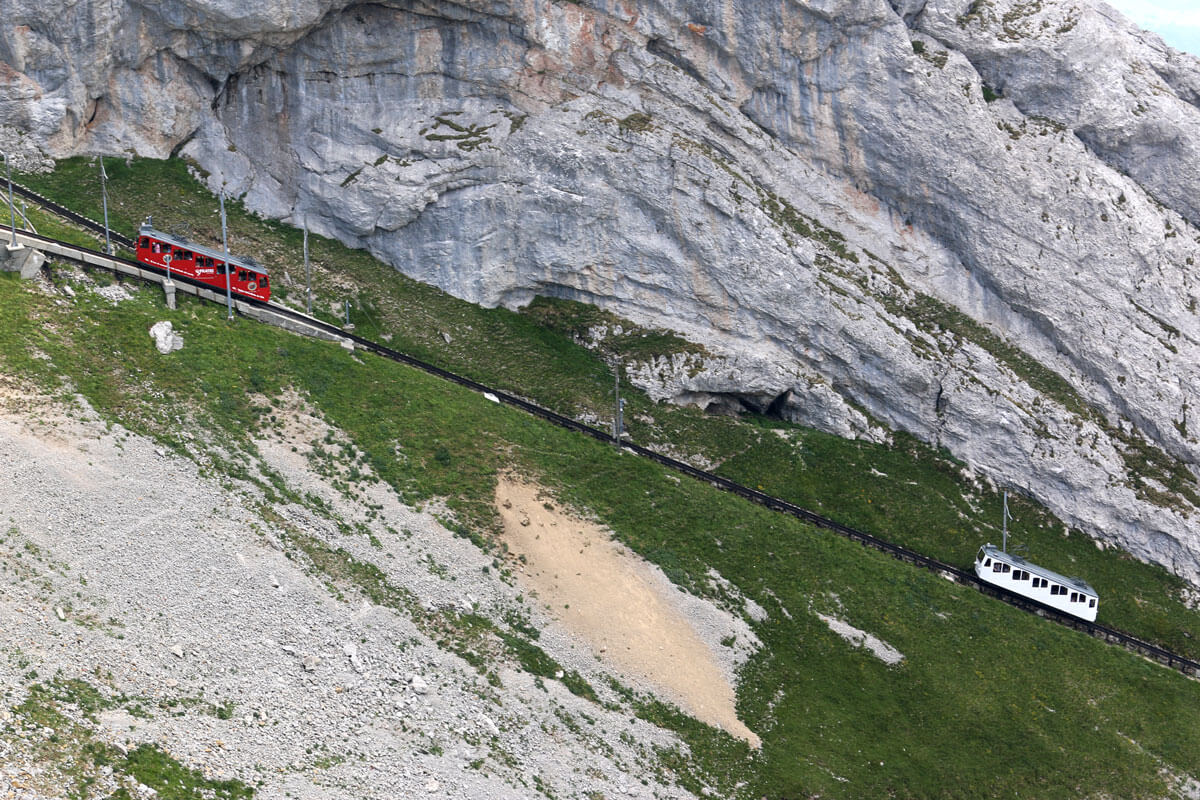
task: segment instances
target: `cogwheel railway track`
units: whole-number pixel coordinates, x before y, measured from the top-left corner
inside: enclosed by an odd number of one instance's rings
[[[1194,678],[1200,678],[1200,663],[1114,628],[1081,619],[979,580],[975,574],[835,521],[794,504],[630,442],[617,440],[608,432],[557,413],[522,398],[467,378],[281,305],[239,299],[239,308],[252,307],[331,338],[352,341],[355,347],[423,371],[476,392],[490,394],[500,402],[599,441],[620,446],[624,450],[778,512],[788,514],[821,529],[827,530],[916,566],[922,567],[1021,609],[1115,645],[1119,645]],[[18,236],[31,246],[44,248],[57,258],[103,268],[153,282],[165,276],[163,271],[138,262],[109,255],[18,229]],[[14,183],[13,191],[86,228],[103,234],[103,226]],[[172,279],[191,288],[193,293],[216,302],[226,302],[202,284],[191,284],[184,276],[172,275]],[[133,247],[132,239],[110,232],[111,240],[125,247]]]

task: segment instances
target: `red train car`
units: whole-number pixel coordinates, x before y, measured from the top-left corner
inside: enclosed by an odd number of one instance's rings
[[[137,260],[144,263],[209,286],[223,293],[228,279],[232,294],[263,301],[270,298],[270,286],[268,274],[262,266],[248,259],[230,255],[189,242],[184,238],[154,230],[149,219],[140,227],[136,247]]]

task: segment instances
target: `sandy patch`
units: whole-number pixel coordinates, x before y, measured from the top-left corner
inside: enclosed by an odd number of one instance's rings
[[[662,694],[698,719],[722,729],[758,747],[761,740],[737,718],[735,691],[714,653],[681,610],[674,596],[680,594],[663,574],[612,539],[610,533],[596,524],[568,515],[556,507],[538,487],[504,477],[497,483],[496,500],[510,551],[526,559],[518,578],[574,635],[586,641],[602,660],[659,688]]]

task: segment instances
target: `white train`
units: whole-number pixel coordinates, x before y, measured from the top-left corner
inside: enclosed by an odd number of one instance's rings
[[[989,543],[980,548],[975,563],[975,572],[981,580],[1037,601],[1042,604],[1065,612],[1089,621],[1094,621],[1097,615],[1098,595],[1092,587],[1078,578],[1069,578],[1034,564],[996,547]]]

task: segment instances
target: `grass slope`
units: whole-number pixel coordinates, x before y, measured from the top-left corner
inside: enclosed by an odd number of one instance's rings
[[[682,731],[693,755],[663,754],[692,775],[687,782],[714,781],[726,792],[747,797],[960,797],[1160,796],[1165,790],[1162,769],[1188,774],[1200,771],[1200,727],[1194,715],[1200,683],[1013,609],[883,556],[641,461],[398,365],[371,358],[361,363],[333,344],[301,339],[248,321],[224,322],[222,309],[187,300],[172,318],[187,340],[184,350],[164,358],[155,351],[146,330],[165,313],[157,292],[148,289],[116,307],[86,292],[64,307],[6,276],[0,279],[0,361],[8,374],[19,374],[57,391],[78,390],[105,415],[181,448],[181,417],[230,449],[247,446],[255,429],[272,424],[272,408],[247,395],[246,386],[269,398],[295,386],[352,438],[368,463],[412,500],[444,496],[463,524],[485,534],[494,522],[489,502],[497,470],[517,468],[556,485],[563,500],[591,510],[630,546],[661,564],[675,579],[720,597],[703,576],[713,567],[768,611],[770,618],[754,627],[765,648],[744,670],[738,703],[743,719],[765,739],[760,753],[654,703],[634,702],[639,713]],[[831,633],[813,612],[834,613],[888,641],[907,656],[902,666],[890,668]]]
[[[722,474],[951,563],[969,566],[980,543],[999,540],[999,492],[964,478],[961,463],[901,434],[893,446],[854,442],[774,420],[716,418],[693,410],[659,406],[623,383],[628,431],[642,445],[659,443],[717,465]],[[542,298],[520,313],[479,308],[404,277],[364,253],[314,235],[310,240],[318,315],[336,320],[348,298],[359,334],[385,338],[398,349],[489,384],[530,398],[561,413],[608,420],[612,409],[612,371],[602,357],[574,343],[593,326],[622,324],[626,332],[605,340],[606,354],[630,361],[660,353],[702,351],[663,331],[646,331],[599,310],[578,303]],[[1028,546],[1030,559],[1058,572],[1085,577],[1102,595],[1099,620],[1200,660],[1200,613],[1183,603],[1184,583],[1159,567],[1146,565],[1117,550],[1099,551],[1088,537],[1069,530],[1038,504],[1014,498],[1014,544]],[[219,242],[220,228],[216,199],[191,177],[184,161],[106,160],[112,225],[130,234],[151,213],[157,226],[186,233],[199,241]],[[250,215],[237,202],[228,203],[231,250],[258,256],[273,272],[276,295],[303,306],[301,231]],[[20,176],[22,181],[50,197],[97,219],[102,213],[96,168],[82,158],[61,162],[54,174]]]
[[[0,281],[0,364],[45,385],[76,388],[106,415],[182,449],[181,426],[196,423],[237,444],[271,420],[272,406],[249,399],[247,387],[267,399],[294,385],[352,438],[366,461],[411,500],[444,496],[466,529],[485,536],[492,526],[491,491],[497,470],[520,468],[557,487],[562,499],[592,512],[679,583],[704,594],[722,595],[705,577],[710,566],[770,612],[755,628],[765,647],[745,668],[738,700],[743,718],[765,741],[760,754],[655,703],[633,700],[638,712],[683,732],[695,757],[664,753],[664,759],[732,790],[739,780],[745,797],[1162,796],[1166,773],[1200,773],[1200,684],[889,559],[664,471],[407,369],[373,359],[361,364],[337,348],[241,321],[228,326],[219,310],[186,299],[173,319],[189,344],[167,359],[154,352],[145,330],[165,313],[153,290],[117,307],[84,295],[65,309],[7,279]],[[666,441],[722,464],[723,473],[957,563],[967,563],[981,540],[995,536],[995,494],[968,484],[955,462],[901,436],[893,448],[855,443],[766,420],[741,422],[656,406],[629,392],[634,435],[640,441]],[[599,359],[567,337],[591,311],[568,304],[541,304],[527,315],[478,309],[399,277],[367,258],[322,241],[315,250],[347,271],[326,273],[322,301],[332,308],[334,277],[356,289],[362,327],[390,332],[397,346],[570,413],[601,413],[609,401],[611,374]],[[1101,619],[1194,654],[1198,617],[1179,603],[1179,581],[1070,533],[1043,511],[1030,505],[1016,507],[1021,531],[1040,563],[1086,576],[1103,594]],[[126,172],[110,168],[113,205],[133,220],[146,205],[167,203],[160,216],[199,214],[215,203],[172,162],[141,162]],[[285,265],[294,272],[298,235],[236,211],[232,226],[278,274]],[[832,634],[813,612],[833,613],[886,640],[906,655],[904,665],[891,669]],[[71,190],[80,184],[78,163],[39,184],[42,191],[92,212]]]

